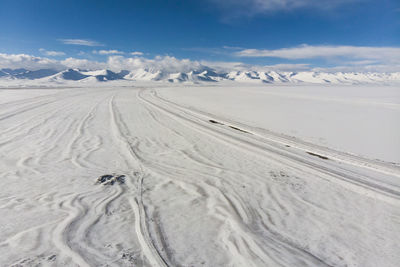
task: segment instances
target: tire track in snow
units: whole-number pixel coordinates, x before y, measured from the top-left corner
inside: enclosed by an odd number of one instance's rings
[[[9,139],[0,139],[0,147],[5,145],[22,139],[30,135],[35,131],[41,129],[43,125],[50,124],[48,123],[58,117],[62,113],[67,111],[68,107],[75,105],[77,104],[73,102],[66,105],[56,105],[50,110],[46,110],[40,113],[33,116],[29,117],[21,123],[15,126],[2,130],[2,138],[9,136]]]
[[[166,208],[159,213],[159,229],[168,224],[163,217],[170,207],[161,203],[157,206],[152,205],[155,199],[148,197],[153,191],[145,191],[154,186],[162,189],[169,189],[162,183],[168,183],[174,190],[190,197],[170,196],[167,200],[189,199],[194,201],[187,204],[187,209],[196,209],[196,204],[209,206],[203,217],[210,216],[210,220],[221,221],[221,229],[204,229],[205,236],[208,231],[216,230],[217,234],[205,246],[218,242],[218,246],[226,246],[227,255],[236,257],[223,264],[252,265],[263,266],[272,262],[277,265],[322,265],[327,264],[313,255],[311,250],[301,246],[296,240],[288,239],[285,231],[276,231],[274,224],[281,225],[295,214],[300,205],[292,202],[301,202],[305,208],[316,204],[291,191],[289,187],[281,190],[269,180],[266,164],[258,171],[246,167],[259,165],[239,165],[230,169],[223,160],[237,162],[237,158],[217,150],[227,144],[227,151],[240,151],[244,161],[253,159],[249,155],[257,154],[257,159],[274,158],[275,162],[294,170],[301,169],[304,175],[324,179],[332,178],[330,172],[321,175],[319,169],[301,168],[301,162],[296,164],[262,152],[256,149],[248,150],[251,145],[240,145],[241,133],[222,129],[219,133],[213,133],[216,127],[203,128],[209,124],[201,116],[193,115],[193,121],[189,122],[144,102],[139,107],[137,114],[125,114],[126,110],[130,112],[136,109],[125,109],[125,105],[132,103],[113,91],[100,92],[100,97],[108,100],[99,110],[93,106],[98,99],[88,95],[83,96],[82,102],[66,94],[61,106],[54,108],[50,104],[42,108],[50,111],[50,118],[37,126],[46,128],[39,140],[34,140],[34,146],[41,149],[36,154],[39,159],[26,155],[16,166],[19,170],[40,165],[50,168],[51,160],[58,159],[62,147],[57,147],[57,143],[77,136],[77,149],[73,152],[82,164],[82,168],[70,168],[78,169],[70,181],[59,180],[77,188],[82,181],[77,179],[82,171],[89,172],[111,168],[107,160],[126,162],[126,166],[117,167],[113,170],[126,174],[126,185],[105,188],[101,186],[84,193],[81,189],[69,195],[58,195],[44,204],[48,212],[64,211],[65,215],[54,228],[39,224],[40,229],[32,228],[32,233],[43,228],[43,232],[49,231],[57,248],[61,251],[60,259],[69,258],[75,263],[84,266],[98,266],[102,264],[121,264],[123,255],[111,252],[120,249],[107,241],[111,247],[102,247],[96,231],[113,221],[104,216],[112,203],[125,204],[117,201],[128,199],[124,212],[130,221],[134,214],[134,227],[144,255],[150,264],[156,266],[179,265],[179,260],[173,261],[175,252],[177,256],[182,252],[170,249],[175,243],[159,242],[169,231],[153,231],[151,218],[157,218],[151,209]],[[96,162],[102,155],[89,156],[82,143],[94,134],[98,132],[105,141],[103,148],[105,161]],[[39,179],[56,181],[60,165],[54,164],[54,173],[46,172],[41,176],[20,176],[35,184]],[[110,118],[110,128],[102,132],[98,126],[104,111]],[[200,246],[190,251],[197,261],[196,254],[207,247]],[[325,210],[321,207],[321,212],[328,213],[333,218],[343,214]],[[67,120],[61,116],[66,106],[72,107],[65,111],[71,118]],[[173,108],[165,105],[165,109],[186,116]],[[79,111],[69,114],[75,104],[79,105]],[[28,122],[28,128],[43,118],[37,118],[32,122]],[[56,185],[55,192],[69,188]],[[318,164],[319,160],[308,157],[309,161]],[[266,197],[255,196],[255,193],[266,193]],[[32,113],[45,114],[40,108]],[[183,218],[177,224],[184,224],[188,218]],[[30,202],[28,193],[23,202]],[[47,158],[40,156],[45,153],[51,153]],[[266,185],[259,189],[263,178]],[[225,132],[233,136],[224,139]],[[272,208],[271,213],[266,212],[265,207]],[[156,104],[163,105],[157,100],[150,99]],[[286,193],[293,193],[289,197],[281,196]],[[59,116],[60,122],[51,118]],[[66,166],[73,164],[59,161]],[[19,243],[20,237],[22,233],[15,238]],[[149,113],[140,113],[146,108]],[[178,127],[174,128],[175,121],[179,123]],[[242,185],[246,185],[247,191],[242,189]],[[44,193],[43,198],[52,196]],[[246,140],[250,143],[260,140]],[[70,178],[61,173],[60,177]],[[261,142],[260,148],[267,146]],[[336,239],[326,239],[334,243]],[[187,243],[175,244],[183,246]]]
[[[207,182],[203,182],[204,179],[196,180],[191,182],[180,178],[180,176],[209,177],[217,182],[223,177],[211,176],[206,173],[199,173],[191,169],[175,166],[171,166],[151,160],[146,160],[145,165],[151,165],[151,171],[156,173],[163,177],[173,177],[170,181],[180,186],[191,195],[195,195],[199,194],[206,198],[208,210],[214,216],[223,222],[225,226],[221,227],[222,243],[227,245],[231,255],[240,258],[236,260],[251,267],[251,263],[247,260],[251,258],[250,254],[254,254],[266,264],[272,261],[281,265],[290,265],[295,263],[286,262],[279,257],[280,250],[284,249],[293,255],[298,255],[297,259],[300,259],[306,265],[330,266],[315,255],[294,243],[287,240],[283,236],[276,232],[271,231],[268,227],[263,227],[269,231],[263,233],[263,242],[259,243],[260,230],[258,224],[259,213],[237,194],[233,188],[225,181],[216,185]],[[272,198],[280,208],[284,210],[289,207],[281,203],[277,197]],[[255,232],[251,227],[259,228]],[[253,234],[258,231],[258,235]]]
[[[112,265],[113,259],[101,252],[90,239],[90,235],[94,227],[106,214],[109,205],[119,198],[125,192],[122,185],[117,184],[112,187],[102,187],[94,191],[84,192],[68,196],[63,200],[58,203],[58,209],[64,210],[67,214],[66,218],[57,224],[52,234],[52,241],[59,250],[62,256],[73,259],[71,260],[80,266],[95,266],[106,263]],[[89,200],[96,196],[96,201]]]
[[[147,226],[145,209],[144,208],[142,195],[143,193],[142,188],[144,171],[140,161],[140,156],[135,151],[136,146],[137,148],[136,140],[130,140],[127,127],[122,120],[120,115],[114,104],[115,95],[110,98],[109,104],[109,108],[111,116],[111,126],[117,138],[122,149],[126,150],[128,155],[138,166],[140,173],[133,171],[130,178],[136,178],[137,190],[137,196],[133,198],[131,196],[129,200],[135,215],[135,228],[140,244],[147,259],[151,265],[164,267],[168,265],[156,248],[150,235]],[[127,183],[131,188],[134,186],[134,182],[128,180]]]
[[[66,218],[58,222],[55,222],[54,231],[51,231],[51,239],[53,244],[59,249],[61,258],[70,258],[72,261],[80,266],[95,266],[116,259],[111,259],[96,248],[89,238],[93,228],[104,216],[110,204],[121,196],[124,192],[119,185],[115,185],[105,197],[103,190],[97,190],[75,194],[63,198],[62,202],[47,208],[52,211],[62,211],[66,212]],[[48,155],[53,150],[54,154],[61,154],[57,144],[60,143],[60,139],[69,139],[71,130],[76,128],[79,133],[73,140],[78,142],[82,139],[90,140],[91,136],[90,131],[85,131],[91,121],[97,112],[97,108],[101,102],[109,97],[109,92],[106,96],[100,95],[101,99],[94,106],[84,104],[88,99],[86,95],[83,99],[69,96],[59,98],[62,104],[57,106],[49,111],[43,112],[46,116],[26,125],[28,131],[21,134],[22,142],[25,137],[30,135],[33,128],[44,129],[54,127],[58,131],[47,131],[47,135],[42,136],[31,145],[39,146],[39,151],[36,151],[37,156],[34,160],[33,164],[29,162],[34,158],[30,157],[23,158],[18,162],[17,167],[22,170],[29,167],[36,166],[43,166],[41,155]],[[75,155],[78,161],[83,157],[87,157],[93,151],[82,148],[77,150]],[[55,120],[57,124],[50,122],[54,118],[59,118],[61,114],[70,117],[70,120]],[[88,201],[94,197],[98,197],[96,201]],[[21,231],[16,237],[26,234]],[[39,145],[42,141],[46,141],[43,145]],[[83,113],[87,108],[90,112]],[[93,203],[93,206],[88,206],[88,203]],[[51,160],[56,161],[54,155]],[[65,107],[71,107],[70,111]],[[78,105],[79,109],[73,108]],[[37,113],[42,112],[38,109]],[[81,112],[84,116],[80,117]],[[84,168],[89,167],[81,165]],[[99,188],[103,189],[103,185]]]
[[[73,97],[67,96],[67,100],[73,100],[66,103],[68,104],[63,103],[46,107],[44,111],[38,110],[38,113],[22,123],[16,126],[9,128],[0,135],[0,146],[2,153],[8,156],[8,151],[12,152],[15,148],[20,146],[25,147],[23,156],[19,158],[16,164],[19,167],[20,171],[23,171],[34,174],[40,174],[38,167],[43,166],[42,159],[50,155],[52,150],[56,149],[61,139],[65,137],[69,129],[73,128],[74,119],[68,117],[64,120],[56,120],[61,116],[65,116],[74,105],[76,105],[76,101],[82,102],[83,100]],[[57,158],[53,156],[51,160],[53,161]],[[57,156],[61,155],[58,151],[56,155]]]
[[[74,136],[69,143],[66,150],[68,150],[64,156],[66,158],[70,158],[72,162],[76,167],[83,168],[95,168],[96,166],[90,163],[87,159],[89,155],[100,148],[101,144],[101,138],[97,135],[91,135],[89,132],[88,125],[94,118],[98,108],[103,101],[110,97],[106,96],[97,101],[84,117],[80,121],[75,130]]]
[[[20,105],[24,107],[12,109],[11,111],[7,111],[3,113],[0,113],[0,121],[8,119],[18,115],[20,115],[26,112],[31,111],[35,109],[41,108],[50,104],[61,102],[65,100],[64,98],[60,98],[53,95],[49,95],[51,96],[46,96],[42,97],[45,98],[36,102],[32,101],[34,103],[26,105],[28,103],[24,102]],[[76,93],[72,96],[80,96],[84,94],[82,93]],[[35,100],[37,99],[32,99]]]
[[[70,197],[66,200],[62,201],[58,204],[60,209],[66,210],[68,215],[66,219],[59,223],[54,230],[52,240],[55,246],[58,248],[62,255],[66,256],[72,259],[73,262],[82,267],[89,267],[90,265],[79,252],[75,251],[73,247],[70,233],[73,231],[75,224],[81,220],[85,215],[87,213],[87,209],[82,205],[82,196],[79,194],[75,194]]]
[[[96,262],[98,264],[107,262],[109,264],[113,259],[104,254],[96,248],[94,242],[90,239],[90,235],[94,227],[107,213],[108,206],[112,204],[116,200],[125,192],[122,185],[116,183],[113,187],[105,188],[103,189],[109,191],[113,191],[111,193],[107,192],[106,198],[102,196],[92,204],[91,203],[90,208],[84,218],[77,224],[78,226],[72,235],[78,237],[75,242],[81,246],[84,244],[84,250],[82,253],[88,258],[92,258],[91,262]],[[99,193],[103,193],[102,189]]]
[[[257,243],[258,238],[252,234],[252,232],[248,227],[255,224],[256,213],[250,206],[246,205],[244,200],[231,188],[228,184],[215,186],[207,183],[201,183],[191,182],[188,187],[185,185],[184,188],[188,188],[195,187],[194,194],[202,191],[207,200],[207,205],[210,213],[220,220],[225,222],[226,226],[221,229],[232,229],[231,231],[227,230],[222,230],[226,235],[222,242],[227,245],[231,255],[242,259],[235,259],[243,264],[250,258],[250,254],[254,254],[266,264],[272,260],[277,263],[283,264],[284,260],[269,253],[264,249],[267,247],[277,253],[276,247],[284,248],[292,254],[299,255],[299,259],[301,259],[309,264],[327,265],[321,259],[293,243],[291,243],[275,233],[266,233],[265,239],[269,241],[261,244]],[[170,166],[157,162],[157,158],[143,159],[144,163],[153,171],[159,172],[162,177],[169,177],[169,173],[164,171],[172,168],[171,172],[175,178],[171,180],[175,184],[177,179],[184,184],[189,182],[184,179],[180,179],[178,174],[190,175],[194,173],[193,175],[209,176],[209,174],[203,173],[198,173],[191,169],[187,169],[176,166]],[[193,157],[187,156],[190,152],[184,153],[184,155],[195,163],[216,169],[222,169],[214,165],[206,164],[200,161],[193,159]],[[162,126],[181,136],[181,134],[167,126],[158,119],[156,119]],[[247,257],[238,252],[243,252],[248,251]],[[218,181],[221,177],[211,176]],[[156,114],[151,117],[157,118]],[[236,234],[232,235],[233,231]]]
[[[332,181],[348,190],[356,192],[361,196],[365,196],[371,199],[375,198],[396,206],[399,205],[398,199],[399,193],[395,188],[388,185],[382,186],[371,182],[369,177],[364,174],[336,166],[331,163],[327,164],[321,160],[315,159],[299,154],[286,153],[286,151],[279,151],[280,146],[271,146],[250,138],[246,139],[243,138],[244,134],[240,135],[224,130],[215,129],[215,127],[210,127],[206,120],[191,116],[184,112],[178,112],[173,108],[158,102],[154,102],[143,96],[144,90],[138,93],[138,98],[151,107],[156,109],[172,118],[179,123],[187,127],[219,141],[221,144],[226,144],[239,150],[254,154],[277,164],[287,166],[291,169],[304,174],[308,174],[312,177],[316,177],[326,181]],[[284,239],[284,242],[289,242],[289,248],[292,241]],[[324,263],[329,265],[333,261],[329,261]],[[343,261],[342,257],[338,256],[338,260]],[[306,204],[310,207],[310,202]]]
[[[260,155],[268,155],[268,159],[302,170],[306,167],[311,171],[326,179],[342,184],[343,186],[355,191],[363,190],[369,193],[374,193],[374,197],[387,201],[400,204],[398,201],[392,201],[400,199],[400,190],[394,186],[381,184],[357,173],[351,172],[345,169],[337,170],[310,159],[285,151],[280,147],[275,147],[253,138],[244,137],[217,127],[212,127],[206,123],[203,119],[195,117],[187,112],[178,111],[170,105],[165,106],[165,104],[159,101],[157,105],[142,95],[147,91],[142,89],[138,94],[139,99],[163,112],[168,115],[181,121],[187,126],[210,136],[219,141],[237,148]]]
[[[211,118],[216,116],[192,107],[188,108],[166,99],[159,96],[154,90],[151,95],[159,101],[166,103],[170,106],[182,111],[187,114],[201,119],[202,120],[209,120],[215,123],[223,125],[232,125],[228,127],[236,128],[242,131],[241,129],[253,129],[244,131],[246,132],[250,133],[260,138],[265,142],[269,142],[270,144],[279,144],[299,149],[307,153],[314,153],[318,156],[327,157],[330,159],[348,164],[370,169],[379,172],[400,177],[400,168],[399,166],[377,160],[372,160],[348,153],[331,149],[307,142],[282,134],[275,133],[269,130],[251,127],[225,118],[220,118],[216,121]]]

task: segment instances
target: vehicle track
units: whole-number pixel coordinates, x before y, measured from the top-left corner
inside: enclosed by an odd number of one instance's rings
[[[184,113],[202,120],[209,119],[210,122],[222,125],[229,125],[231,128],[250,133],[264,142],[271,144],[269,145],[279,144],[284,145],[287,147],[292,147],[306,152],[315,153],[315,155],[321,155],[335,161],[370,169],[376,171],[400,177],[400,167],[394,164],[382,162],[381,161],[368,159],[358,156],[309,143],[286,135],[275,133],[269,130],[251,127],[225,118],[218,118],[218,120],[212,119],[215,115],[191,107],[189,108],[173,102],[159,96],[156,91],[152,90],[151,92],[151,96],[160,102],[165,103],[169,106],[181,111]],[[280,145],[278,148],[283,149]]]
[[[132,188],[136,183],[137,187],[137,196],[129,199],[131,205],[135,215],[135,227],[138,238],[143,250],[143,251],[151,265],[164,266],[169,266],[163,258],[155,246],[148,231],[146,219],[146,215],[144,207],[142,193],[143,195],[142,187],[144,175],[144,169],[143,169],[140,156],[136,153],[137,141],[130,136],[129,131],[124,122],[122,121],[121,116],[114,103],[115,96],[111,96],[109,103],[109,108],[111,116],[111,123],[114,134],[117,138],[121,146],[121,149],[127,151],[127,155],[130,159],[130,163],[132,159],[136,166],[131,166],[134,168],[139,169],[139,172],[135,171],[131,172],[131,179],[137,179],[134,181],[128,180],[127,184]]]
[[[320,162],[322,161],[317,162],[282,149],[282,146],[271,145],[271,143],[266,143],[248,136],[239,135],[235,133],[227,131],[223,128],[210,126],[203,118],[196,117],[191,111],[182,111],[169,104],[165,104],[162,100],[156,99],[149,97],[148,90],[141,90],[138,94],[139,99],[178,120],[184,121],[187,126],[207,134],[220,141],[233,146],[239,146],[247,151],[251,151],[259,155],[266,154],[270,160],[273,158],[279,161],[283,161],[292,167],[299,169],[303,169],[307,166],[311,170],[316,171],[326,179],[341,183],[345,186],[353,188],[353,190],[366,190],[376,192],[375,197],[382,198],[393,203],[393,198],[400,199],[400,189],[395,185],[383,184],[379,183],[371,177],[352,172],[346,169],[332,168],[328,165]],[[392,174],[397,176],[397,171]],[[394,203],[399,203],[397,200]]]
[[[378,181],[379,175],[396,177],[396,167],[329,150],[288,137],[255,128],[176,104],[160,97],[150,89],[122,88],[107,88],[84,92],[64,92],[53,96],[57,102],[45,104],[47,97],[17,101],[0,110],[3,114],[15,112],[16,116],[4,120],[1,129],[7,130],[0,135],[0,169],[6,190],[0,196],[0,213],[16,219],[16,225],[12,227],[1,222],[5,230],[0,233],[0,252],[9,258],[0,259],[0,265],[9,266],[49,265],[110,266],[262,266],[270,265],[289,266],[315,266],[350,265],[369,257],[365,251],[376,251],[381,256],[396,249],[397,244],[391,244],[390,235],[396,236],[400,191],[396,182]],[[96,183],[96,178],[105,174],[125,176],[125,182],[108,185]],[[27,255],[20,255],[12,251],[15,246],[26,241]],[[360,243],[361,252],[352,255],[354,243]],[[367,214],[368,206],[372,206],[373,215]]]

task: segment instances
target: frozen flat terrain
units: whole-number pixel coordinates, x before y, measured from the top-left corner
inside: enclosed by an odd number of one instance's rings
[[[391,162],[400,163],[400,87],[368,85],[337,85],[333,86],[309,85],[282,85],[276,86],[229,87],[225,86],[201,87],[182,87],[170,89],[159,90],[159,95],[190,108],[208,112],[227,119],[253,126],[254,131],[266,129],[314,143],[369,158]]]
[[[259,87],[241,86],[116,87],[40,89],[0,89],[0,176],[2,180],[0,195],[0,266],[398,266],[400,259],[400,162],[399,130],[400,108],[399,89],[386,86],[269,86]]]

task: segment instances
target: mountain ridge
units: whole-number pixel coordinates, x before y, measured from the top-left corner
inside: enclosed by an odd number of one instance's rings
[[[5,80],[36,80],[46,82],[80,81],[78,82],[91,81],[104,82],[117,80],[134,81],[162,81],[172,83],[202,83],[226,81],[261,84],[294,83],[338,84],[358,84],[377,83],[400,82],[400,72],[388,73],[381,73],[371,72],[367,73],[357,72],[338,72],[334,73],[309,71],[295,72],[263,71],[240,71],[220,72],[210,69],[194,70],[187,72],[171,72],[154,69],[140,69],[132,71],[124,70],[116,72],[107,69],[94,71],[77,69],[70,69],[59,71],[48,69],[33,70],[21,69],[11,69],[5,68],[0,70],[0,81]]]

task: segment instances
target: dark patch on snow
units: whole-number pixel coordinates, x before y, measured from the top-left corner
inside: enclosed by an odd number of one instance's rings
[[[208,121],[212,123],[214,124],[225,125],[223,123],[216,121],[211,119],[211,120]]]
[[[53,255],[50,256],[46,259],[49,261],[55,261],[57,256],[53,254]]]
[[[291,177],[290,175],[283,171],[275,171],[271,170],[269,174],[273,181],[283,186],[290,186],[292,190],[299,191],[303,191],[305,186],[304,182],[299,179],[300,178],[295,177]]]
[[[250,134],[249,132],[241,129],[234,126],[228,126],[231,128],[235,130],[240,131],[245,133],[249,133]]]
[[[24,258],[13,264],[7,266],[13,267],[32,266],[43,266],[43,265],[47,266],[50,264],[51,266],[55,266],[55,262],[57,259],[57,255],[53,254],[51,255],[47,255],[41,254],[37,256],[27,257],[29,258]],[[47,264],[45,263],[48,262]]]
[[[322,159],[326,160],[330,159],[328,157],[317,154],[310,152],[307,151],[308,154]]]
[[[115,183],[124,184],[125,182],[125,175],[106,174],[105,174],[97,178],[96,184],[109,185],[114,185]]]

